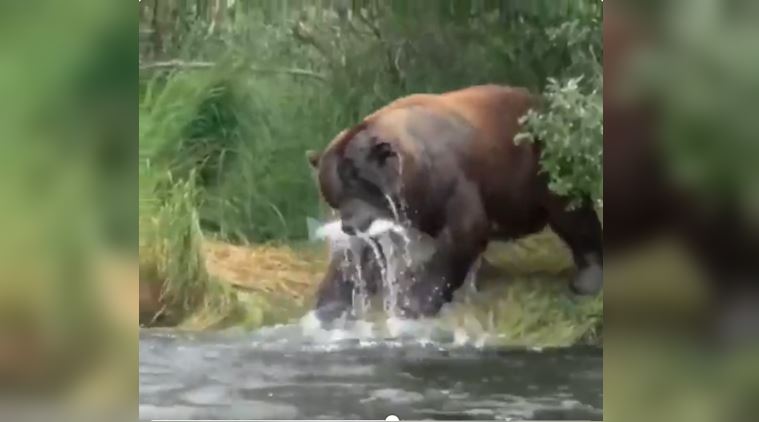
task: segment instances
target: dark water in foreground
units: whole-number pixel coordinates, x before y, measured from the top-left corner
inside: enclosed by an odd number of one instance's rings
[[[582,348],[542,350],[512,350],[454,344],[446,339],[437,341],[398,337],[391,339],[350,335],[323,331],[318,335],[305,336],[298,324],[246,332],[191,334],[168,331],[142,330],[140,337],[140,419],[383,419],[391,413],[405,419],[586,419],[602,419],[602,353],[600,349]]]

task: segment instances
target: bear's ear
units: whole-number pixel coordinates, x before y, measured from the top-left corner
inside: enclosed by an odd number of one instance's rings
[[[396,155],[396,153],[390,143],[382,141],[377,141],[371,148],[369,154],[369,158],[376,161],[381,165],[385,164],[386,160]]]
[[[306,150],[306,157],[308,161],[310,166],[315,169],[318,168],[319,162],[321,155],[321,153],[317,151],[312,150],[308,150],[307,152]]]

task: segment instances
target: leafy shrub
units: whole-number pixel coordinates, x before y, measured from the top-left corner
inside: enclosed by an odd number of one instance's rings
[[[570,206],[576,206],[579,202],[590,200],[595,204],[602,205],[603,189],[603,110],[602,93],[597,87],[587,94],[580,89],[580,78],[573,78],[563,84],[552,78],[545,92],[545,108],[541,110],[532,110],[523,118],[528,132],[518,135],[518,140],[540,141],[541,151],[541,169],[549,175],[549,187],[552,191],[570,198]]]

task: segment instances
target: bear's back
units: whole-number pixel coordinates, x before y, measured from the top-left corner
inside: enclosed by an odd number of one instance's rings
[[[531,107],[535,104],[534,98],[526,89],[522,88],[490,84],[469,87],[439,94],[422,93],[409,95],[395,100],[365,117],[360,123],[349,129],[343,130],[328,144],[327,149],[337,149],[356,134],[365,128],[382,120],[404,120],[408,110],[418,107],[423,107],[432,111],[459,117],[481,133],[480,140],[510,144],[519,129],[518,119]]]
[[[364,121],[370,121],[393,110],[410,107],[419,106],[435,109],[445,109],[458,115],[473,123],[481,123],[488,117],[494,117],[505,112],[520,110],[525,110],[533,104],[533,98],[529,92],[523,88],[490,84],[474,86],[438,94],[413,94],[395,100],[365,117]]]
[[[323,156],[327,158],[341,154],[346,145],[359,133],[369,128],[372,132],[385,134],[387,138],[396,140],[409,155],[416,156],[420,153],[418,142],[446,142],[449,146],[454,144],[445,140],[454,138],[459,139],[458,144],[463,153],[458,156],[473,171],[485,177],[494,171],[524,168],[521,162],[531,160],[531,154],[528,149],[514,145],[513,138],[520,131],[519,119],[534,103],[533,98],[526,89],[497,85],[480,85],[440,94],[415,94],[400,98],[373,112],[356,125],[341,132],[328,145]],[[412,126],[423,133],[431,135],[423,138],[408,135]],[[463,133],[471,129],[474,136],[456,137],[455,132]],[[448,121],[439,127],[440,120],[429,119],[430,113]],[[433,135],[435,131],[442,131],[441,136]]]
[[[533,104],[533,98],[526,89],[494,85],[481,85],[443,94],[439,97],[445,107],[462,117],[474,127],[478,129],[483,136],[483,140],[502,143],[504,141],[511,143],[513,137],[519,130],[519,119]]]
[[[482,134],[481,140],[500,142],[506,141],[510,142],[519,129],[518,119],[535,103],[534,99],[526,89],[492,84],[475,86],[438,94],[415,94],[400,98],[379,109],[365,118],[364,123],[368,124],[387,117],[400,109],[409,109],[415,107],[423,107],[430,110],[453,115],[460,117]]]

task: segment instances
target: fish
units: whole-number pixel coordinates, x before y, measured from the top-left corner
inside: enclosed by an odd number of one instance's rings
[[[342,231],[342,224],[340,219],[323,222],[313,218],[307,217],[308,237],[310,241],[320,241],[327,240],[333,249],[341,249],[350,248],[351,242],[361,238],[370,238],[377,239],[385,250],[391,248],[392,243],[387,242],[393,234],[398,235],[406,239],[409,243],[408,247],[411,259],[416,262],[426,261],[434,252],[434,238],[413,228],[403,226],[394,221],[386,219],[376,219],[365,232],[358,236],[350,236]]]

